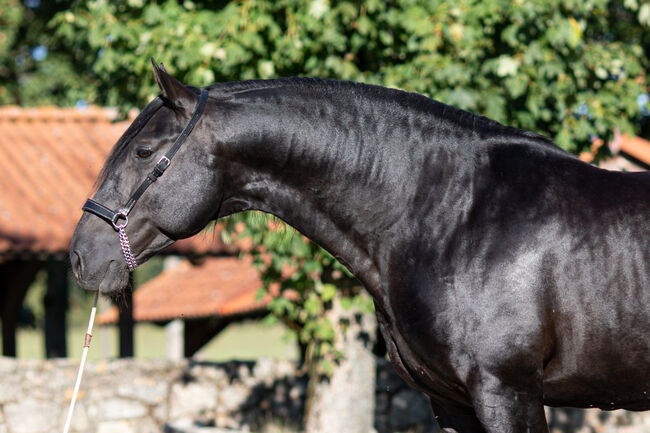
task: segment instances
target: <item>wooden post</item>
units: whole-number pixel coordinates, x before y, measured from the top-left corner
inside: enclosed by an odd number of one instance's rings
[[[25,295],[28,288],[34,279],[37,272],[41,264],[35,261],[11,261],[0,264],[0,317],[2,320],[2,352],[4,356],[16,357],[16,342],[15,333],[18,320],[18,315]]]
[[[269,312],[265,309],[238,314],[223,318],[218,316],[213,316],[205,318],[187,319],[184,320],[184,356],[190,358],[197,352],[207,343],[232,323],[246,319],[257,319],[266,316]]]
[[[217,317],[208,317],[210,318],[190,319],[186,319],[184,329],[184,356],[188,358],[191,357],[216,335],[224,329],[230,323],[231,323],[229,319],[221,319]]]
[[[16,357],[16,322],[3,315],[2,320],[2,350],[3,356],[10,357]]]
[[[133,291],[129,288],[124,293],[118,304],[119,318],[119,329],[120,347],[119,356],[122,358],[134,356],[134,345],[133,330],[134,326],[133,311]]]
[[[52,261],[47,266],[47,291],[44,297],[45,315],[45,350],[47,358],[67,357],[66,332],[66,313],[68,305],[68,277],[67,270],[69,266],[66,262],[58,261]]]

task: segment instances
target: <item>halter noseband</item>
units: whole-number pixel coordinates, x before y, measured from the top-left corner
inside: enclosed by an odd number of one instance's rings
[[[133,271],[138,265],[132,252],[130,246],[125,230],[128,223],[128,216],[136,203],[149,186],[159,178],[170,165],[173,157],[190,134],[203,112],[208,98],[208,90],[202,89],[199,102],[189,122],[182,131],[165,155],[161,157],[152,170],[145,179],[132,194],[124,207],[114,211],[92,199],[87,199],[82,209],[99,217],[110,223],[119,234],[121,248],[130,271]]]

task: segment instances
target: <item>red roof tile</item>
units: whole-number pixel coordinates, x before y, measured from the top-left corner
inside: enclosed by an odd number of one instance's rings
[[[85,110],[65,109],[50,107],[27,109],[12,107],[0,107],[0,201],[0,250],[61,251],[67,250],[72,232],[81,214],[80,205],[88,194],[105,157],[127,126],[126,122],[114,123],[116,112],[92,107]]]
[[[650,141],[649,141],[637,136],[630,137],[626,134],[622,134],[620,144],[620,149],[627,154],[649,166],[650,164]]]
[[[114,122],[117,113],[113,110],[91,107],[82,110],[56,107],[24,108],[9,106],[0,108],[0,261],[9,257],[29,253],[40,253],[50,254],[67,252],[74,228],[81,215],[81,205],[91,192],[94,181],[109,151],[125,130],[129,122]],[[169,252],[177,251],[181,254],[200,255],[233,252],[233,248],[226,248],[217,236],[201,234],[196,237],[176,243]]]
[[[254,267],[250,256],[242,260],[235,257],[226,258],[208,258],[202,265],[194,266],[185,261],[146,283],[134,292],[134,321],[164,321],[179,318],[194,318],[217,315],[226,316],[264,309],[270,298],[257,299],[258,290],[262,287],[258,272]],[[118,317],[118,310],[114,307],[97,317],[99,324],[117,323]]]
[[[613,141],[609,144],[612,151],[615,154],[621,151],[635,159],[647,165],[650,165],[650,141],[644,139],[635,135],[631,137],[626,134],[616,134]],[[579,157],[586,162],[592,162],[597,151],[605,142],[601,139],[595,139],[592,144],[589,151],[582,152]]]

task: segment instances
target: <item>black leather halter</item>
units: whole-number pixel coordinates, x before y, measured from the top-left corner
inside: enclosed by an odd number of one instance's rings
[[[99,217],[111,224],[114,229],[120,233],[120,239],[127,264],[131,270],[138,266],[130,250],[124,229],[128,223],[128,216],[134,206],[150,185],[163,175],[165,171],[170,165],[173,157],[187,138],[203,113],[208,97],[208,90],[202,89],[199,102],[189,122],[182,131],[165,155],[162,156],[153,169],[139,186],[132,194],[128,200],[126,205],[114,211],[92,199],[87,199],[82,209]]]

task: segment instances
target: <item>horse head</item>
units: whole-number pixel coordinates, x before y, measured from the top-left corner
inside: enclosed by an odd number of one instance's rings
[[[113,148],[96,182],[98,186],[94,199],[88,201],[73,236],[70,249],[72,269],[78,281],[87,290],[98,290],[105,293],[121,290],[129,285],[129,271],[178,239],[188,237],[198,232],[213,218],[219,206],[219,174],[214,168],[214,152],[207,137],[206,114],[197,111],[208,111],[206,90],[204,96],[199,89],[183,85],[152,60],[155,78],[162,93],[145,107]],[[129,265],[123,252],[125,240],[137,263]],[[180,139],[177,149],[171,150]]]

